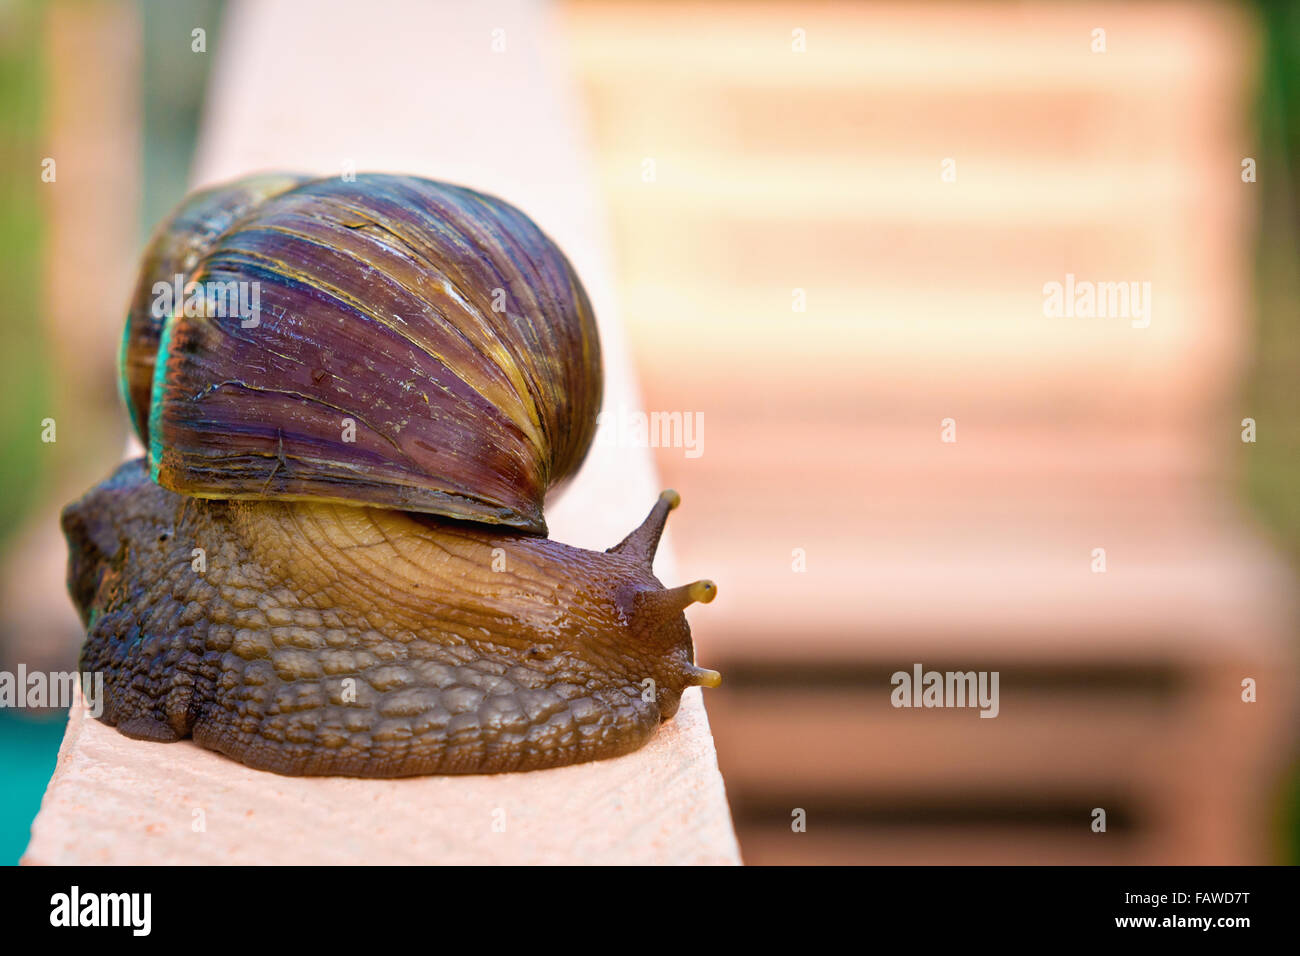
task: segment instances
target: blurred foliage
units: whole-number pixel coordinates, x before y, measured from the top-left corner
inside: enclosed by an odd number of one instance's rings
[[[42,6],[34,0],[0,4],[0,310],[0,379],[4,384],[5,401],[0,404],[0,546],[14,532],[43,489],[49,459],[40,440],[40,420],[51,414],[49,369],[41,319],[42,249],[43,245],[42,118],[45,104],[43,46],[39,41]]]
[[[1257,419],[1257,444],[1248,448],[1246,477],[1247,495],[1296,567],[1300,567],[1300,268],[1300,5],[1291,0],[1259,0],[1264,47],[1257,117],[1258,140],[1258,187],[1260,191],[1256,297],[1258,312],[1255,362],[1246,382],[1245,414]],[[1285,862],[1300,864],[1300,765],[1298,761],[1283,799]]]
[[[53,378],[42,320],[43,292],[44,199],[42,195],[43,123],[47,102],[44,27],[45,4],[37,0],[14,0],[0,4],[0,304],[0,375],[6,398],[0,405],[0,549],[6,544],[47,486],[54,457],[40,441],[41,420],[52,413]],[[144,35],[143,105],[144,133],[142,205],[138,231],[141,248],[155,225],[185,195],[210,57],[217,42],[222,0],[140,0]],[[191,32],[197,25],[206,28],[208,55],[195,56],[190,49]]]
[[[219,41],[219,24],[224,3],[219,0],[139,0],[144,31],[143,108],[144,135],[142,204],[139,243],[142,248],[155,227],[182,199],[188,191],[189,172],[198,131],[203,95],[213,54]],[[196,55],[191,52],[191,33],[197,26],[206,29],[207,55]]]
[[[1264,58],[1258,108],[1258,188],[1260,192],[1256,298],[1258,309],[1255,365],[1247,377],[1245,413],[1257,421],[1257,444],[1248,450],[1247,493],[1294,561],[1300,561],[1300,414],[1300,235],[1300,5],[1289,0],[1260,2],[1264,26]]]
[[[53,377],[42,318],[43,290],[44,201],[41,178],[47,104],[45,7],[41,0],[0,1],[0,305],[0,378],[6,399],[0,403],[0,550],[46,491],[55,461],[40,440],[41,420],[52,413]],[[139,0],[143,25],[143,187],[138,233],[141,248],[154,226],[185,194],[211,54],[217,42],[222,0]],[[67,715],[55,713],[40,717],[0,710],[0,864],[15,863],[28,842],[30,826],[54,766]],[[206,28],[208,56],[191,53],[191,32],[197,25]]]

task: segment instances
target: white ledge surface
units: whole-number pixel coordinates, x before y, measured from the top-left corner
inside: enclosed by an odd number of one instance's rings
[[[737,864],[740,859],[699,688],[687,690],[678,714],[642,749],[625,757],[562,768],[514,774],[422,777],[390,780],[282,776],[253,769],[187,741],[161,745],[128,739],[76,706],[23,863],[36,865],[159,864]]]

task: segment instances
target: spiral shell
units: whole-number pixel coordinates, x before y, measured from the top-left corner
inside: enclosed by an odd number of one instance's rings
[[[156,355],[163,325],[171,311],[160,308],[160,288],[171,286],[176,275],[190,276],[205,252],[237,220],[269,198],[305,181],[305,176],[271,172],[190,194],[156,230],[145,252],[136,289],[132,297],[119,355],[119,389],[140,440],[147,441],[148,415]]]
[[[546,491],[576,471],[591,444],[603,389],[599,345],[591,304],[567,259],[528,217],[503,201],[455,186],[407,176],[358,175],[354,181],[278,175],[242,181],[189,200],[151,246],[124,337],[122,389],[148,447],[152,479],[169,490],[204,498],[307,499],[387,507],[492,523],[544,535],[543,501]],[[172,282],[177,271],[193,284],[161,320],[140,293]],[[140,385],[150,364],[154,365],[147,393]]]

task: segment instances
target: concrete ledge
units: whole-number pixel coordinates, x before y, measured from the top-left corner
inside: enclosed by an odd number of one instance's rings
[[[639,752],[611,760],[522,774],[427,777],[392,780],[286,777],[254,770],[190,742],[154,744],[129,739],[75,707],[23,863],[28,865],[171,864],[739,864],[740,858],[699,688],[686,691],[678,714]]]

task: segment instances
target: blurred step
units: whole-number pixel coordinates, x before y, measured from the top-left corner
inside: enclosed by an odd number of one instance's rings
[[[808,832],[795,833],[781,823],[752,823],[744,816],[736,821],[747,865],[921,866],[951,865],[1129,865],[1153,858],[1145,840],[1111,834],[1064,832],[1064,827],[872,826],[819,825],[815,816]]]

